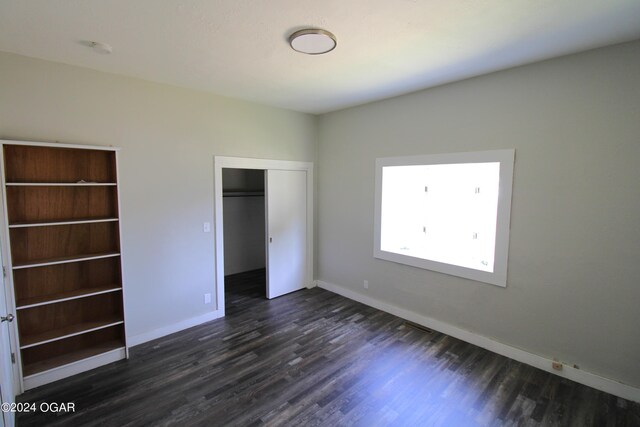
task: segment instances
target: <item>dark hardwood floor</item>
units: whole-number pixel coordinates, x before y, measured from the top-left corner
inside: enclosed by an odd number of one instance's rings
[[[23,402],[75,402],[76,413],[58,414],[38,412],[18,415],[18,426],[68,425],[73,426],[244,426],[263,425],[318,426],[512,426],[640,426],[640,405],[580,385],[436,332],[428,333],[406,325],[401,319],[318,288],[296,292],[270,301],[264,298],[264,270],[227,277],[227,317],[135,347],[131,351],[131,358],[27,392],[18,399]]]

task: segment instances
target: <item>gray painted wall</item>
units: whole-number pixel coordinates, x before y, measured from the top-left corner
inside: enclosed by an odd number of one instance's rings
[[[203,233],[203,222],[213,222],[213,155],[307,161],[313,161],[316,153],[316,118],[309,115],[229,99],[200,92],[0,52],[0,138],[120,146],[120,181],[121,185],[123,270],[126,299],[125,305],[128,335],[138,335],[205,314],[215,309],[215,303],[204,305],[203,294],[215,292],[213,256],[214,244],[213,233]]]
[[[640,387],[640,333],[640,91],[640,41],[517,68],[321,116],[319,125],[318,262],[317,278],[534,353],[579,365],[582,369]],[[507,289],[380,260],[373,259],[374,161],[376,157],[488,150],[515,147],[516,153]],[[369,280],[369,290],[363,289],[363,279]]]

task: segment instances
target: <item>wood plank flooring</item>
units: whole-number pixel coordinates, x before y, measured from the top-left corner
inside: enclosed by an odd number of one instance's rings
[[[227,277],[227,317],[132,348],[131,358],[27,392],[18,399],[23,402],[75,402],[76,413],[23,413],[18,416],[18,426],[243,426],[272,425],[309,426],[640,426],[640,405],[586,387],[511,360],[437,332],[429,333],[408,326],[401,319],[318,288],[296,292],[271,301],[264,299],[264,270]]]

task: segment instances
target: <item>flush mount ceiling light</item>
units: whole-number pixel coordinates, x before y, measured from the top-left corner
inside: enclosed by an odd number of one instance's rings
[[[320,29],[304,29],[295,32],[289,36],[289,44],[295,51],[311,55],[317,55],[327,53],[333,50],[337,44],[335,36],[331,32]]]
[[[88,41],[87,44],[90,47],[96,52],[102,54],[111,54],[113,50],[111,46],[108,44],[100,42],[92,41]]]

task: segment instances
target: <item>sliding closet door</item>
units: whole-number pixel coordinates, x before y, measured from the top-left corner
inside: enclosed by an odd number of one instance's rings
[[[307,182],[306,171],[292,170],[267,170],[266,194],[267,214],[266,219],[267,241],[267,297],[271,299],[306,287],[305,278],[306,267],[307,229]]]

